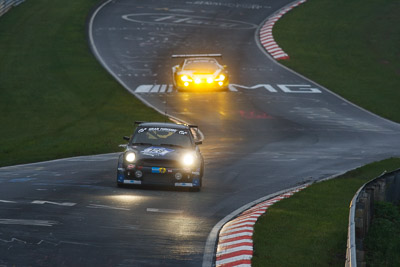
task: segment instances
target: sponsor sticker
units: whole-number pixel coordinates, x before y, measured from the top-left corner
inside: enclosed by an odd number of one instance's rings
[[[172,149],[170,149],[162,147],[157,147],[153,146],[148,148],[147,148],[140,152],[143,153],[141,154],[152,156],[163,156],[169,153],[175,151]]]
[[[152,173],[159,173],[163,174],[166,173],[167,169],[166,171],[166,168],[158,167],[152,167]]]
[[[193,187],[193,184],[191,183],[175,183],[175,186],[186,187]]]
[[[143,182],[139,180],[124,180],[124,183],[127,184],[140,184]]]
[[[173,133],[177,132],[177,129],[158,127],[155,127],[147,129],[150,131],[158,131],[169,132],[173,132]]]

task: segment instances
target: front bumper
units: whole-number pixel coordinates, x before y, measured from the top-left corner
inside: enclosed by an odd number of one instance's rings
[[[220,85],[216,82],[211,83],[203,82],[197,84],[193,82],[189,83],[186,87],[183,82],[175,81],[175,86],[177,90],[182,91],[186,90],[197,91],[203,91],[222,90],[226,90],[228,87],[229,83],[230,82],[226,81],[221,85]]]
[[[196,170],[179,168],[168,168],[153,166],[142,166],[138,167],[131,165],[132,166],[122,167],[118,168],[117,177],[117,182],[120,184],[147,185],[160,185],[180,187],[200,187],[200,170]]]

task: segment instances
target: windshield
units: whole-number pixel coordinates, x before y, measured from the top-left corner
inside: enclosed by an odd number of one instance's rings
[[[189,132],[188,130],[182,130],[170,128],[156,127],[140,127],[136,132],[132,140],[132,144],[155,145],[173,146],[186,147],[191,147],[192,143]]]
[[[211,72],[211,73],[215,72],[218,68],[218,66],[215,61],[211,61],[207,59],[198,59],[194,60],[187,60],[185,66],[185,70],[195,70],[203,72]]]

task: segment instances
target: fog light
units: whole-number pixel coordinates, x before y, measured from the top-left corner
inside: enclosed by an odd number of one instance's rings
[[[175,174],[175,178],[178,180],[182,179],[182,174],[178,172]]]
[[[224,82],[220,81],[217,83],[221,86],[224,84],[222,83]]]
[[[142,171],[138,170],[136,171],[135,172],[135,177],[137,178],[141,178],[143,175]]]
[[[188,82],[184,82],[184,86],[188,87],[187,86],[190,84]]]

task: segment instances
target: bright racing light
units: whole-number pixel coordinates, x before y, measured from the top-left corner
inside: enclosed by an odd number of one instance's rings
[[[216,81],[224,81],[226,77],[224,76],[226,75],[220,74],[218,78],[217,77]]]
[[[212,77],[208,77],[207,79],[207,83],[213,83],[213,78]]]
[[[133,152],[129,152],[125,154],[125,159],[126,161],[131,163],[135,161],[136,157],[135,153]]]
[[[182,159],[182,162],[184,166],[189,166],[193,165],[193,164],[195,160],[194,155],[192,153],[188,153],[184,155]]]
[[[187,75],[183,75],[179,78],[184,82],[191,82],[192,81]]]

